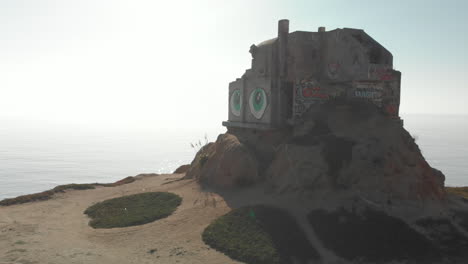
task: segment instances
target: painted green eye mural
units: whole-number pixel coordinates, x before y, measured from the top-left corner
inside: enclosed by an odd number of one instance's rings
[[[230,101],[230,107],[232,114],[236,116],[240,116],[240,112],[242,107],[242,99],[241,95],[240,90],[234,90],[231,96]]]
[[[251,113],[253,114],[255,118],[260,119],[261,119],[264,113],[267,106],[267,98],[266,94],[264,90],[260,88],[256,88],[258,89],[253,90],[251,94],[250,93],[249,104]]]

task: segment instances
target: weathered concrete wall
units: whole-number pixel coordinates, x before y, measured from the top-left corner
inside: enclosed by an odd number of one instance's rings
[[[264,42],[256,46],[252,45],[250,52],[253,58],[251,67],[252,71],[249,75],[249,77],[272,77],[275,72],[274,66],[275,68],[275,62],[273,56],[274,48],[274,44],[276,41],[276,39],[272,39]]]
[[[400,73],[392,69],[392,55],[384,48],[361,30],[351,29],[336,29],[328,32],[294,32],[290,34],[289,54],[291,58],[289,62],[289,73],[288,80],[294,81],[294,117],[298,118],[312,105],[322,103],[331,99],[341,98],[361,100],[370,100],[380,107],[392,117],[398,117],[400,81]]]
[[[239,122],[243,122],[244,120],[243,116],[245,104],[245,100],[243,98],[244,94],[243,81],[242,79],[238,79],[235,81],[230,83],[229,86],[229,119],[230,121]]]
[[[250,51],[253,57],[251,69],[247,70],[242,78],[230,84],[229,121],[232,125],[240,122],[248,124],[252,126],[259,125],[259,127],[268,128],[274,123],[273,117],[275,114],[271,111],[279,107],[278,89],[275,89],[275,80],[277,73],[276,65],[274,53],[276,49],[276,38],[265,42],[257,46],[252,46]],[[234,104],[238,100],[231,100],[231,98],[238,97],[239,92],[242,97],[242,104],[240,113],[238,113]]]
[[[298,31],[291,33],[287,33],[289,25],[287,21],[279,21],[278,37],[261,43],[257,46],[252,44],[250,51],[253,57],[251,69],[247,70],[242,78],[244,87],[242,112],[240,119],[238,113],[233,113],[230,105],[229,122],[240,123],[259,124],[264,127],[279,128],[291,123],[300,122],[302,114],[313,105],[336,99],[345,100],[362,100],[371,101],[391,117],[398,118],[400,98],[400,72],[393,70],[393,55],[361,29],[337,29],[327,32],[323,29],[318,32],[310,32]],[[233,85],[230,89],[230,97],[233,92]],[[230,100],[231,105],[235,101]]]

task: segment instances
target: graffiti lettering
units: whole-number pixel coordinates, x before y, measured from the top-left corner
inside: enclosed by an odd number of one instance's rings
[[[384,81],[388,81],[393,79],[393,76],[390,69],[384,69],[382,68],[377,70],[377,75],[380,80]]]
[[[315,98],[328,99],[329,95],[322,92],[320,87],[306,87],[302,89],[302,93],[303,97],[310,98]]]
[[[328,99],[329,97],[328,91],[326,91],[322,90],[318,83],[315,80],[305,79],[303,80],[302,80],[296,85],[295,89],[295,93],[298,98],[309,99]]]
[[[376,78],[382,81],[388,81],[393,80],[394,77],[391,69],[387,67],[378,66],[374,65],[370,65],[372,66],[369,66],[368,75],[369,78]]]
[[[380,91],[370,90],[357,90],[354,92],[354,96],[356,97],[372,99],[381,97],[381,93]]]

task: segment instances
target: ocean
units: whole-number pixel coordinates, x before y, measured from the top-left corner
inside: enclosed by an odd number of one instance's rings
[[[51,126],[36,122],[31,123],[6,121],[0,125],[0,199],[47,190],[61,184],[76,183],[113,182],[128,176],[132,176],[142,173],[171,173],[180,165],[190,163],[196,152],[189,144],[201,141],[202,144],[206,135],[209,141],[214,141],[219,133],[226,131],[221,125],[206,129],[201,128],[170,131],[163,129],[146,131],[90,130],[81,129],[77,127],[67,127]],[[415,138],[429,164],[445,173],[447,186],[468,186],[468,116],[416,115],[402,115],[405,127]]]

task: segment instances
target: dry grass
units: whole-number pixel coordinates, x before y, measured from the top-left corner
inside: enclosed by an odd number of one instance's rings
[[[119,186],[121,185],[130,183],[135,181],[134,177],[129,176],[123,179],[113,183],[105,184],[98,183],[88,184],[69,184],[56,186],[55,188],[43,192],[26,195],[19,196],[14,198],[10,198],[0,201],[0,206],[8,206],[18,204],[22,204],[30,202],[41,201],[48,200],[52,198],[54,194],[63,192],[67,190],[80,190],[95,189],[96,186],[111,187]]]
[[[95,184],[67,184],[65,185],[61,185],[57,186],[51,190],[52,192],[56,193],[60,192],[64,192],[66,190],[82,190],[93,189],[95,188]]]
[[[446,192],[448,193],[457,195],[462,197],[468,199],[468,187],[445,187]]]
[[[113,183],[105,184],[101,184],[99,183],[93,184],[97,186],[110,187],[114,187],[122,185],[131,183],[135,181],[135,177],[130,176],[118,181],[117,181]]]
[[[0,206],[8,206],[17,204],[21,204],[31,202],[48,200],[52,198],[55,193],[63,192],[66,190],[73,189],[77,190],[94,189],[95,187],[91,184],[68,184],[66,185],[61,185],[47,191],[26,195],[19,196],[14,198],[5,199],[0,202]]]

